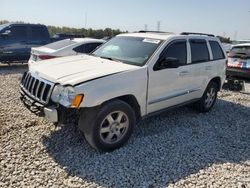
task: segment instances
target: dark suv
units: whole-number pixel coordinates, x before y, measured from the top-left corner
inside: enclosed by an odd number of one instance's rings
[[[0,25],[0,62],[3,63],[8,63],[16,61],[20,61],[22,62],[28,60],[30,56],[30,52],[32,47],[41,46],[50,43],[50,36],[47,27],[43,25],[37,24],[24,24],[8,23],[10,24],[6,24]]]

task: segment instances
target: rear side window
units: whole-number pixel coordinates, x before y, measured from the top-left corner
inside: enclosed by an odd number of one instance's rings
[[[186,41],[178,41],[174,42],[168,46],[164,53],[163,52],[162,58],[177,58],[179,60],[179,64],[187,64],[187,50]]]
[[[43,27],[35,26],[31,26],[31,32],[30,39],[33,40],[47,40],[49,38],[48,31]]]
[[[220,45],[219,44],[218,42],[214,41],[209,41],[209,45],[210,44],[213,56],[213,60],[215,60],[224,59],[225,57]]]
[[[11,33],[10,38],[14,40],[24,40],[24,42],[27,38],[27,28],[24,26],[12,26],[10,29]]]
[[[209,55],[209,53],[207,45],[206,40],[198,39],[192,39],[191,41],[190,39],[191,55],[192,63],[197,63],[206,62],[210,60]]]
[[[77,47],[73,49],[75,52],[80,53],[90,53],[95,50],[98,46],[102,44],[103,43],[87,43],[89,44],[84,44]]]

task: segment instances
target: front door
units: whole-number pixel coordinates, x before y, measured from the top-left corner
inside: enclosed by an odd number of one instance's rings
[[[158,68],[154,68],[154,70],[149,70],[149,81],[148,94],[147,109],[147,113],[149,113],[163,109],[172,106],[182,103],[192,98],[188,92],[193,88],[192,82],[193,80],[191,72],[190,67],[187,62],[188,57],[187,48],[187,40],[175,40],[168,45],[164,50],[155,66],[161,63],[158,61],[165,60],[173,60],[168,64],[167,62],[165,66]]]

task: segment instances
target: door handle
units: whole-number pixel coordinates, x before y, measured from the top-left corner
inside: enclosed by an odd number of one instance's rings
[[[206,65],[205,70],[212,70],[212,66],[207,66]]]
[[[188,71],[181,71],[183,72],[179,72],[179,76],[186,76],[190,74]]]

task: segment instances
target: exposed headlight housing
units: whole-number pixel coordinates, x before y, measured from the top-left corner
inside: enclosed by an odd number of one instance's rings
[[[71,86],[65,86],[65,87],[61,85],[56,85],[52,93],[52,94],[51,98],[53,102],[59,103],[64,106],[67,107],[69,107],[78,108],[83,99],[83,95],[76,95],[75,89]]]

